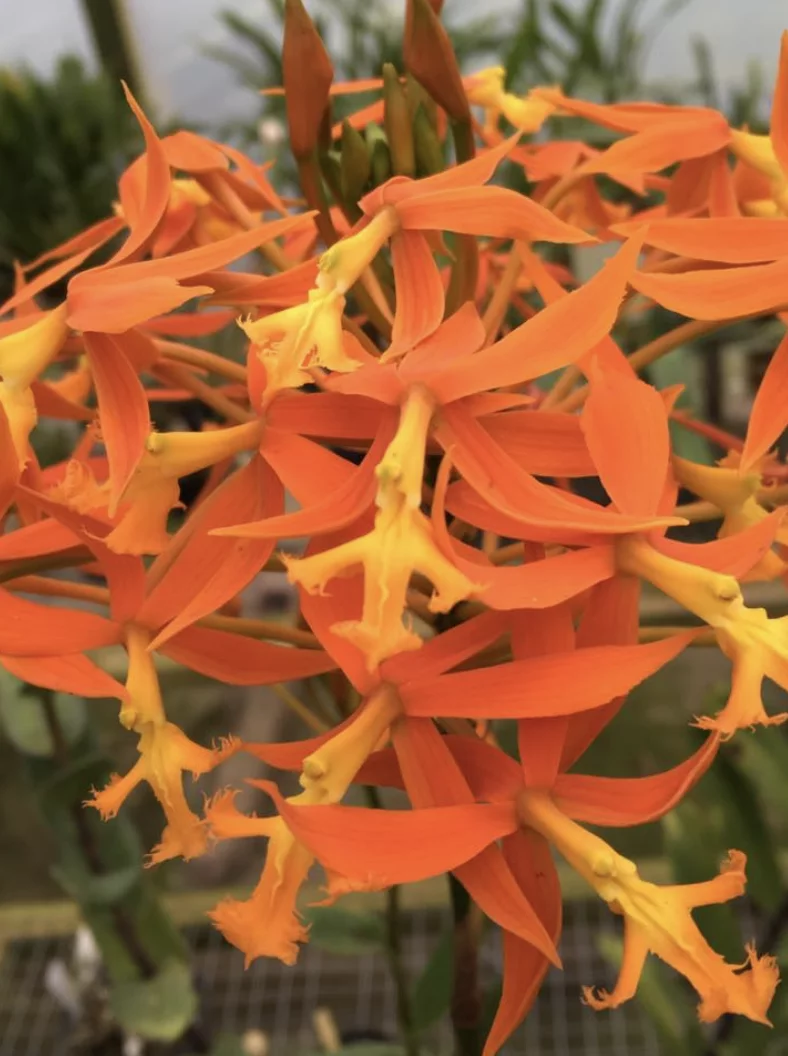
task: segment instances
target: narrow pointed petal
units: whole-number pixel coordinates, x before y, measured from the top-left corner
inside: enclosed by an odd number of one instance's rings
[[[391,243],[391,251],[396,293],[396,308],[390,348],[387,353],[388,358],[405,353],[434,332],[442,322],[444,311],[444,291],[441,276],[426,238],[418,232],[403,230],[395,235]]]
[[[191,670],[211,678],[234,685],[262,685],[307,678],[335,669],[336,663],[322,650],[296,649],[221,631],[193,626],[170,639],[159,649],[162,653]]]
[[[251,522],[213,530],[213,535],[253,539],[268,539],[273,540],[332,532],[345,527],[357,519],[373,505],[377,488],[375,469],[392,435],[394,430],[381,432],[370,447],[361,465],[349,471],[345,481],[331,493],[330,497],[298,511]]]
[[[530,473],[541,476],[575,477],[595,475],[596,471],[577,415],[546,411],[517,410],[502,414],[491,414],[480,419],[480,424],[520,467]]]
[[[209,311],[182,313],[172,316],[155,317],[146,321],[145,329],[163,336],[196,337],[205,336],[219,331],[235,319],[238,314],[234,311],[213,309]]]
[[[300,842],[307,846],[324,866],[345,877],[361,880],[379,888],[412,882],[445,873],[473,857],[489,844],[513,831],[517,826],[513,805],[504,803],[463,805],[413,810],[377,810],[365,808],[336,806],[293,806],[283,801],[278,804],[279,812]]]
[[[194,298],[212,293],[212,288],[207,286],[181,286],[175,279],[163,277],[138,278],[127,285],[115,284],[90,285],[89,281],[76,285],[72,282],[69,287],[69,309],[68,322],[73,329],[86,331],[93,330],[111,334],[118,334],[144,323],[152,316],[174,310]]]
[[[404,383],[428,379],[430,374],[476,352],[483,346],[485,338],[484,324],[474,303],[469,301],[464,304],[437,329],[432,336],[415,349],[399,364],[398,375]]]
[[[561,810],[574,820],[601,826],[630,826],[646,824],[660,818],[675,806],[703,775],[713,762],[720,744],[720,735],[711,733],[695,753],[678,766],[658,774],[634,778],[606,778],[580,774],[563,774],[557,780],[553,795]]]
[[[644,516],[654,515],[658,511],[668,472],[671,451],[667,412],[664,401],[655,388],[632,375],[614,370],[603,370],[598,366],[590,372],[590,393],[583,410],[580,423],[602,485],[621,513]]]
[[[607,336],[615,323],[627,283],[631,281],[642,244],[642,235],[630,239],[584,286],[549,305],[500,341],[434,379],[432,383],[433,390],[445,404],[470,394],[534,379],[577,360]]]
[[[781,341],[770,360],[756,395],[750,416],[744,448],[741,457],[740,468],[743,473],[749,470],[776,443],[788,424],[788,409],[786,405],[786,393],[788,389],[788,334]],[[784,50],[788,64],[788,44],[784,44]],[[783,39],[788,42],[788,34]],[[788,95],[788,82],[785,90]],[[788,123],[788,111],[785,118]],[[788,139],[785,146],[788,150]]]
[[[108,263],[115,266],[145,247],[165,212],[170,200],[170,168],[162,142],[127,86],[123,85],[127,101],[142,130],[146,147],[144,159],[145,182],[140,212],[135,218],[128,238]]]
[[[150,431],[150,413],[145,393],[137,373],[126,355],[122,334],[114,338],[106,334],[86,332],[83,338],[97,394],[102,437],[107,453],[110,471],[109,515],[114,516],[121,495],[127,486],[145,449],[145,442]]]
[[[55,691],[69,693],[88,698],[113,698],[124,699],[126,695],[125,687],[92,661],[80,653],[55,656],[0,656],[0,666],[24,682]]]
[[[393,732],[395,748],[407,791],[416,811],[460,803],[473,804],[473,794],[452,753],[430,719],[415,719],[407,717],[395,725]],[[497,923],[535,946],[556,965],[560,964],[553,942],[532,907],[523,896],[498,847],[489,846],[454,870],[457,877],[480,908]]]
[[[592,647],[569,653],[556,653],[489,668],[446,674],[437,679],[416,680],[402,688],[401,693],[407,713],[413,716],[511,718],[521,718],[571,714],[598,707],[627,692],[676,656],[688,645],[697,632],[690,631],[648,645]]]
[[[20,598],[8,591],[0,589],[0,653],[11,656],[27,657],[41,655],[42,643],[46,643],[46,656],[61,656],[116,643],[120,640],[119,630],[114,623],[90,612],[68,608],[43,605]]]
[[[403,683],[414,678],[433,677],[453,668],[494,642],[506,632],[507,621],[503,614],[490,611],[477,616],[433,637],[414,653],[392,657],[381,664],[381,673],[384,679],[396,683]]]
[[[95,418],[95,411],[71,400],[52,384],[34,380],[30,386],[35,402],[36,412],[39,418],[51,418],[57,420],[89,422]]]
[[[655,549],[670,557],[719,572],[727,573],[741,579],[756,566],[769,551],[777,536],[785,516],[785,509],[777,509],[763,519],[732,535],[699,544],[686,543],[664,537],[654,540]]]
[[[483,1056],[494,1056],[528,1013],[536,997],[550,964],[549,960],[536,948],[509,931],[503,931],[503,982],[501,1000],[483,1049]],[[503,839],[503,855],[522,892],[536,911],[552,940],[556,945],[560,936],[562,924],[562,900],[559,879],[547,841],[537,833],[527,830],[522,830]]]
[[[695,271],[678,274],[649,274],[636,271],[631,281],[636,290],[670,310],[700,320],[716,320],[734,318],[784,307],[788,302],[788,257],[774,263],[741,267]]]
[[[404,230],[425,230],[450,231],[455,233],[533,241],[543,241],[572,244],[593,242],[595,237],[575,226],[564,222],[530,198],[504,187],[488,187],[447,189],[432,193],[416,193],[396,205],[397,212]]]
[[[647,244],[674,254],[692,259],[734,264],[751,264],[773,261],[788,256],[788,217],[760,218],[732,216],[715,218],[712,224],[708,218],[682,218],[658,220],[649,223],[645,239]],[[628,237],[636,232],[642,224],[639,220],[632,220],[611,226],[612,233]]]
[[[529,562],[516,566],[497,567],[492,565],[480,551],[452,540],[445,522],[445,497],[451,465],[448,455],[442,462],[435,485],[432,516],[436,540],[443,554],[469,579],[485,585],[476,594],[489,608],[501,610],[536,608],[549,608],[575,596],[601,580],[609,578],[616,572],[613,547],[597,547],[566,553],[554,558]]]
[[[514,520],[522,523],[523,529],[507,534],[522,537],[524,528],[530,539],[543,539],[540,535],[533,534],[533,529],[543,526],[562,529],[568,537],[575,531],[604,535],[644,530],[681,521],[674,518],[640,518],[616,513],[541,483],[520,469],[484,430],[482,426],[459,408],[443,408],[434,436],[450,455],[459,471],[469,484],[487,503]]]
[[[651,128],[646,129],[616,143],[582,165],[582,171],[589,173],[604,173],[659,172],[680,161],[707,155],[726,147],[730,140],[730,129],[723,115],[710,110],[705,115],[694,121],[666,121]]]
[[[111,216],[94,224],[25,265],[25,271],[36,270],[44,264],[54,260],[60,260],[87,252],[93,252],[122,230],[125,225],[122,219],[116,216]]]
[[[637,641],[639,620],[640,581],[633,576],[616,576],[592,588],[577,634],[578,646],[593,647],[609,644],[632,645]],[[560,771],[569,769],[623,706],[626,696],[619,696],[603,707],[570,717]]]
[[[376,400],[330,392],[304,394],[283,392],[279,394],[267,413],[267,419],[271,426],[283,431],[297,433],[307,436],[331,439],[346,439],[373,440],[386,418],[394,419],[393,412],[381,406]]]
[[[0,535],[0,561],[17,561],[72,548],[80,544],[81,538],[76,532],[55,520],[47,519],[36,521]],[[2,447],[2,432],[0,427],[0,451]],[[2,415],[0,415],[0,426],[2,422]]]
[[[159,558],[166,569],[150,591],[138,617],[156,628],[166,622],[150,646],[154,649],[199,619],[215,611],[246,587],[266,562],[273,549],[274,540],[236,540],[212,535],[213,526],[229,519],[279,510],[284,504],[283,488],[273,473],[260,457],[256,456],[224,482],[191,517],[184,544],[176,536],[170,545],[174,552],[173,558],[165,550]]]

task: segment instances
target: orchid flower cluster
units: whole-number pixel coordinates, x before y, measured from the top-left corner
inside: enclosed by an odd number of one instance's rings
[[[778,972],[772,957],[747,945],[742,964],[728,964],[706,944],[691,911],[742,895],[746,856],[733,849],[715,877],[689,886],[657,886],[587,826],[638,826],[668,813],[712,764],[723,740],[788,717],[767,714],[760,695],[764,677],[788,689],[788,620],[744,604],[741,582],[786,580],[785,467],[772,448],[788,423],[788,337],[777,346],[755,401],[745,439],[715,431],[729,452],[718,466],[697,465],[673,454],[669,430],[678,389],[660,391],[637,375],[650,361],[735,318],[780,316],[788,307],[788,35],[784,36],[769,136],[734,129],[713,109],[638,103],[598,105],[540,86],[520,98],[506,91],[502,69],[462,78],[435,5],[408,0],[404,52],[408,76],[333,87],[331,63],[300,0],[287,0],[284,102],[305,199],[279,196],[264,168],[239,151],[184,130],[161,138],[129,93],[146,149],[119,178],[116,213],[18,270],[15,292],[0,310],[0,497],[5,514],[0,546],[0,664],[37,687],[120,701],[119,721],[138,739],[138,762],[87,802],[109,820],[143,783],[160,802],[165,826],[149,863],[204,854],[218,840],[265,837],[263,875],[248,900],[225,899],[210,914],[217,928],[246,955],[294,962],[307,936],[297,896],[315,862],[323,868],[327,900],[451,872],[503,934],[504,990],[484,1054],[494,1054],[526,1014],[550,965],[560,966],[561,895],[554,850],[624,922],[624,961],[612,992],[586,987],[583,1000],[601,1010],[632,998],[649,952],[666,961],[695,987],[704,1023],[733,1012],[766,1025]],[[629,691],[705,635],[732,661],[731,691],[721,712],[696,718],[705,738],[696,753],[664,773],[611,780],[582,773],[575,765],[624,704]],[[168,719],[155,662],[157,654],[231,686],[277,684],[328,675],[344,710],[340,724],[299,743],[198,745]],[[184,773],[205,774],[239,751],[299,776],[302,792],[284,799],[271,781],[255,780],[274,804],[270,816],[246,816],[229,788],[195,810],[184,793]],[[237,616],[237,595],[266,567],[299,586],[301,625],[280,627]],[[627,356],[617,343],[617,328],[654,303],[688,320]],[[647,635],[638,625],[641,585],[649,583],[687,610],[689,629]],[[194,433],[151,429],[155,404],[200,399],[218,421]],[[607,262],[585,283],[534,246],[610,246]],[[68,421],[75,439],[68,459],[44,467],[35,454],[38,420]],[[341,804],[353,783],[405,790],[411,809],[375,809]],[[331,92],[381,89],[384,98],[331,129]],[[605,150],[545,134],[571,116],[616,136]],[[722,523],[713,542],[683,542],[675,533],[701,505]],[[245,365],[194,343],[222,332],[244,332]],[[112,644],[126,650],[129,671],[122,685],[88,654]],[[172,530],[181,477],[206,470],[198,499]],[[519,759],[498,747],[493,720],[517,720]],[[489,181],[503,165],[520,169],[528,194]],[[608,501],[590,502],[572,484],[596,476]],[[70,566],[88,567],[93,581],[52,574]],[[340,157],[333,184],[319,156]],[[276,549],[291,539],[307,539],[304,551]],[[698,501],[676,506],[680,486]],[[265,267],[241,270],[256,251]]]

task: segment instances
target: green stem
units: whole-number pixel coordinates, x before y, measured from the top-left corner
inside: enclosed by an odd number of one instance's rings
[[[419,1056],[418,1033],[415,1028],[410,995],[410,983],[404,963],[402,945],[402,922],[400,902],[400,889],[397,884],[386,890],[386,950],[391,974],[396,992],[398,1022],[406,1056]],[[373,808],[382,809],[382,804],[377,788],[365,785],[365,793],[368,801]]]
[[[482,1049],[481,1023],[482,1005],[478,974],[478,932],[473,917],[473,902],[460,882],[450,873],[450,887],[454,924],[454,974],[451,1015],[455,1038],[455,1056],[480,1056]]]

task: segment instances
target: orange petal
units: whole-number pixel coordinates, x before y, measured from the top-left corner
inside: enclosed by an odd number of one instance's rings
[[[442,462],[435,485],[432,518],[437,542],[443,554],[470,580],[485,584],[477,593],[478,598],[493,609],[548,608],[577,595],[600,580],[608,578],[615,573],[615,561],[612,547],[599,547],[571,552],[546,560],[530,562],[518,566],[494,567],[480,551],[452,539],[446,527],[445,516],[445,496],[452,464],[447,456]]]
[[[144,248],[164,214],[170,201],[170,167],[160,139],[127,86],[123,84],[126,98],[142,130],[146,147],[144,159],[145,185],[139,215],[135,216],[129,237],[105,266],[118,264]]]
[[[651,128],[646,129],[614,144],[582,165],[581,171],[585,173],[649,172],[658,172],[680,161],[710,154],[727,146],[730,140],[729,125],[723,116],[710,110],[706,115],[694,121],[673,121],[669,119]]]
[[[521,468],[534,475],[563,477],[594,476],[596,471],[577,415],[546,411],[514,411],[503,414],[493,414],[482,417],[479,421],[493,438]]]
[[[279,394],[266,414],[271,426],[283,431],[321,438],[366,440],[375,438],[386,415],[393,419],[393,413],[385,409],[376,400],[330,392],[304,394],[285,392]],[[342,376],[350,378],[363,372],[363,368],[351,374]]]
[[[258,455],[226,480],[198,509],[159,557],[151,570],[155,580],[138,617],[152,627],[164,625],[150,646],[154,649],[199,619],[215,611],[246,587],[265,564],[273,549],[273,540],[244,541],[215,537],[212,528],[234,518],[274,511],[283,508],[284,491],[273,473]]]
[[[654,549],[670,557],[719,572],[727,573],[741,579],[756,566],[769,551],[784,519],[785,508],[774,511],[763,519],[732,535],[699,544],[686,543],[665,537],[653,540]]]
[[[386,354],[389,359],[407,352],[435,331],[442,321],[444,312],[444,291],[441,276],[426,238],[418,232],[404,230],[397,233],[390,242],[396,294],[396,308],[390,346]]]
[[[728,216],[715,218],[711,223],[708,218],[670,219],[649,222],[645,238],[647,244],[687,258],[734,264],[748,264],[772,261],[788,256],[788,218],[779,217],[765,218]],[[639,222],[635,220],[611,226],[612,233],[629,236],[639,228]]]
[[[478,423],[456,406],[443,409],[434,435],[443,448],[450,453],[458,469],[473,489],[488,503],[523,526],[511,535],[522,537],[525,530],[531,540],[544,539],[535,533],[540,527],[561,528],[566,539],[575,531],[602,534],[640,531],[672,520],[640,518],[615,513],[541,483],[522,471],[490,437]]]
[[[77,533],[54,519],[39,520],[6,533],[0,536],[0,561],[17,561],[56,552],[78,546],[82,540]],[[2,435],[2,413],[0,413],[0,451],[9,451],[3,446]],[[0,495],[4,485],[0,484]]]
[[[646,824],[661,817],[674,807],[704,774],[715,758],[720,742],[719,734],[710,734],[697,751],[680,765],[659,774],[633,778],[607,778],[578,774],[564,774],[557,779],[553,794],[560,809],[574,820],[602,826],[630,826]]]
[[[35,402],[36,411],[40,419],[44,417],[59,420],[88,422],[94,420],[95,414],[93,410],[71,400],[52,384],[40,381],[33,381],[30,386]]]
[[[450,231],[456,233],[533,241],[542,241],[566,243],[587,243],[595,241],[593,236],[573,225],[564,222],[533,200],[507,188],[491,186],[470,188],[458,187],[431,193],[421,193],[409,197],[395,206],[404,230]]]
[[[253,685],[268,684],[306,678],[335,669],[336,663],[322,650],[307,650],[275,645],[240,635],[194,626],[167,641],[160,651],[178,663],[207,677],[234,685]]]
[[[512,932],[505,930],[503,936],[503,975],[501,1001],[484,1045],[483,1056],[494,1056],[530,1010],[549,967],[549,960],[534,946],[525,942]],[[562,918],[562,900],[559,880],[547,840],[531,830],[522,830],[504,838],[502,846],[504,858],[525,897],[536,911],[553,942],[557,944],[561,932]]]
[[[236,311],[213,309],[209,311],[184,313],[171,316],[154,317],[146,322],[145,329],[153,331],[157,334],[168,336],[198,337],[216,333],[237,317]]]
[[[751,468],[776,442],[788,424],[788,411],[785,405],[785,396],[788,389],[788,334],[781,341],[770,360],[756,395],[749,421],[744,449],[741,456],[740,468],[743,473]],[[788,44],[783,45],[788,64]],[[788,42],[788,33],[783,39]]]
[[[577,635],[579,646],[590,647],[608,644],[627,645],[637,641],[639,614],[640,582],[635,577],[617,576],[598,585],[592,589]],[[622,695],[601,708],[570,716],[560,767],[561,771],[568,770],[624,705],[626,697]]]
[[[126,695],[124,687],[96,664],[80,653],[55,656],[0,656],[0,666],[24,682],[59,692],[65,692],[88,698],[103,698],[112,697],[124,699]]]
[[[100,285],[94,286],[84,283],[75,288],[73,281],[69,288],[69,325],[76,330],[92,330],[118,334],[147,321],[152,316],[175,309],[196,297],[212,293],[212,288],[205,286],[181,286],[173,279],[162,277],[137,279],[127,285]]]
[[[349,465],[346,480],[333,490],[329,498],[301,510],[252,522],[213,530],[213,535],[272,540],[326,533],[341,529],[354,521],[373,505],[377,488],[375,469],[394,431],[385,430],[375,438],[359,468],[352,469]]]
[[[41,605],[16,596],[11,592],[0,589],[0,653],[12,656],[27,657],[41,655],[43,644],[47,656],[61,656],[117,643],[120,639],[119,630],[115,624],[93,613],[69,608]]]
[[[473,804],[473,795],[455,759],[431,720],[406,718],[394,726],[394,743],[408,794],[418,814],[425,809],[460,803]],[[530,904],[523,896],[498,847],[489,846],[454,870],[457,877],[480,908],[498,924],[535,946],[557,966],[560,962],[553,943]]]
[[[401,694],[404,705],[409,715],[443,717],[522,718],[572,714],[591,708],[596,708],[627,692],[679,654],[697,634],[695,630],[645,645],[588,647],[568,653],[555,653],[488,668],[446,674],[437,679],[416,680],[402,687]]]
[[[444,404],[476,392],[533,379],[575,361],[607,337],[616,320],[627,282],[631,280],[642,244],[642,234],[633,238],[583,286],[549,305],[500,341],[434,379],[431,386]]]
[[[715,320],[733,318],[785,307],[788,303],[788,257],[774,263],[741,267],[695,271],[672,275],[651,274],[636,272],[631,280],[632,285],[641,293],[668,309],[698,320]]]
[[[345,877],[383,886],[412,882],[445,873],[473,857],[485,847],[515,829],[517,822],[512,804],[473,804],[413,810],[377,810],[365,808],[337,806],[294,806],[281,799],[277,804],[280,813],[299,841],[305,844],[325,867]]]
[[[589,372],[590,392],[581,417],[581,426],[601,482],[611,499],[622,513],[645,516],[653,515],[658,511],[668,472],[671,448],[666,407],[663,399],[656,389],[634,376],[613,370],[604,370],[598,365]]]
[[[124,351],[123,334],[113,338],[105,334],[87,332],[83,338],[96,389],[103,442],[106,448],[110,471],[109,515],[114,517],[118,502],[143,454],[150,427],[150,413],[145,393],[136,371],[132,366]]]
[[[125,225],[122,219],[113,215],[90,226],[76,235],[36,258],[25,266],[25,271],[37,270],[40,266],[51,261],[82,254],[86,251],[93,252],[122,230]]]
[[[400,684],[417,677],[433,677],[458,665],[500,638],[506,632],[507,620],[501,613],[489,611],[435,636],[414,653],[390,658],[381,665],[381,673],[384,680]]]

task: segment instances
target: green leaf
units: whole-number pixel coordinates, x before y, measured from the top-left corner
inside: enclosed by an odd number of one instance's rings
[[[51,873],[57,883],[80,905],[105,906],[120,904],[140,880],[142,875],[142,863],[138,862],[103,874],[91,874],[84,869],[71,869],[63,864],[52,866]]]
[[[776,855],[773,836],[764,820],[764,813],[753,782],[743,770],[736,766],[728,753],[721,753],[708,777],[708,782],[716,788],[716,800],[724,815],[723,825],[729,844],[747,853],[748,893],[758,905],[768,910],[774,909],[780,902],[783,892],[782,876]]]
[[[675,881],[681,885],[706,881],[716,874],[727,850],[727,842],[723,845],[723,835],[720,830],[720,811],[715,812],[697,802],[686,800],[665,817],[662,821],[666,850],[671,861]],[[730,905],[701,906],[695,911],[694,916],[702,932],[715,951],[734,963],[742,960],[742,941],[737,921]]]
[[[55,745],[42,704],[38,698],[38,693],[47,691],[25,693],[21,691],[22,684],[3,671],[0,676],[0,722],[12,743],[23,754],[40,758],[54,756]],[[66,744],[70,746],[77,742],[85,729],[86,711],[84,701],[80,698],[58,693],[51,696],[53,706]]]
[[[180,961],[172,960],[167,963],[159,974],[152,979],[118,984],[110,991],[110,1003],[111,1009],[120,1026],[126,1031],[137,1034],[146,1039],[167,1042],[173,1041],[180,1037],[195,1017],[198,1003],[188,967]]]
[[[307,909],[304,914],[305,920],[310,927],[310,943],[332,953],[350,955],[378,951],[385,946],[385,930],[382,918],[376,913],[364,912],[353,912],[338,906],[315,906]]]
[[[453,980],[453,933],[447,930],[440,939],[422,973],[415,984],[411,1004],[413,1025],[416,1030],[424,1030],[440,1018],[449,1006],[451,1000]]]
[[[637,1000],[652,1021],[659,1035],[665,1051],[674,1056],[694,1056],[703,1050],[703,1035],[698,1025],[693,1005],[687,1001],[684,989],[676,976],[665,970],[661,964],[651,958],[646,961],[638,986]],[[596,941],[603,958],[618,968],[622,960],[623,945],[620,939],[610,934],[601,934]]]

